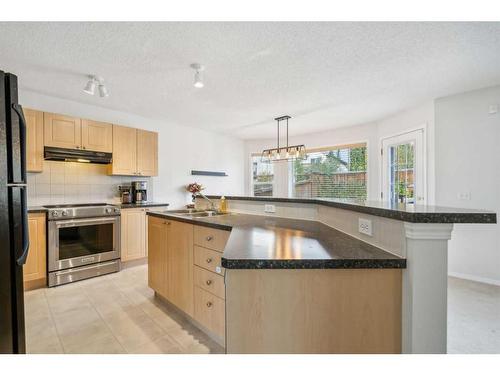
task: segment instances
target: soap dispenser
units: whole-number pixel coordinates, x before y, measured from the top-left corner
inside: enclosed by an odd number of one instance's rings
[[[222,196],[220,200],[220,210],[222,213],[226,213],[227,211],[227,202],[225,196]]]

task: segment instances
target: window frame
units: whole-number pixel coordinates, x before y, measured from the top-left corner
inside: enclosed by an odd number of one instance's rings
[[[339,149],[359,147],[366,147],[366,155],[367,159],[366,166],[366,178],[367,200],[373,199],[370,187],[371,170],[373,165],[373,158],[370,154],[370,143],[368,139],[363,140],[354,141],[327,146],[321,146],[309,148],[306,147],[306,152],[309,153],[327,151]],[[293,198],[293,178],[292,163],[286,162],[286,186],[280,187],[277,183],[277,174],[274,170],[273,186],[273,197],[280,197],[275,193],[282,192],[287,193],[282,197]],[[249,189],[249,195],[253,197],[253,177],[252,170],[253,172],[252,157],[257,156],[261,156],[261,152],[251,152],[248,159],[248,167],[249,179],[248,183]],[[275,164],[284,164],[283,161],[272,163]]]

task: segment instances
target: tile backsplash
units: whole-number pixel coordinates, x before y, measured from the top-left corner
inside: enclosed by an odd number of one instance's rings
[[[74,203],[96,203],[101,202],[118,203],[119,199],[119,195],[118,186],[132,182],[130,181],[142,180],[148,182],[148,200],[153,200],[152,177],[112,176],[107,175],[107,165],[84,163],[68,162],[44,161],[43,172],[39,173],[28,173],[28,206],[37,206],[51,204]]]

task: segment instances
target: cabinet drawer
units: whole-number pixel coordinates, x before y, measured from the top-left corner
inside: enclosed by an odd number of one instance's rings
[[[198,287],[195,287],[194,296],[194,303],[195,307],[194,318],[211,332],[223,339],[225,338],[225,301],[209,293]]]
[[[219,274],[224,275],[224,269],[221,265],[221,253],[216,251],[197,246],[194,246],[194,263],[200,267],[215,273]]]
[[[194,279],[195,285],[225,300],[225,294],[224,277],[220,275],[206,270],[197,266],[194,266]]]
[[[194,241],[195,245],[197,245],[214,250],[221,252],[223,252],[227,241],[231,231],[220,230],[206,227],[198,226],[194,226]]]

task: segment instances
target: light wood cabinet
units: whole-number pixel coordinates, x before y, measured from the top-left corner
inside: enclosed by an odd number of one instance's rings
[[[146,257],[146,216],[145,209],[125,209],[121,211],[121,260],[124,262]]]
[[[205,291],[199,287],[195,287],[194,296],[194,303],[195,307],[194,314],[195,319],[213,333],[224,341],[225,333],[225,301],[212,294]]]
[[[136,129],[117,125],[113,125],[113,140],[112,144],[113,156],[113,161],[110,167],[110,174],[117,175],[137,175],[137,133]]]
[[[221,266],[221,253],[229,235],[228,231],[221,231],[185,223],[174,220],[148,216],[148,239],[149,253],[148,260],[149,268],[148,272],[149,286],[159,294],[192,318],[216,340],[223,345],[225,340],[225,297],[224,270]],[[195,245],[195,243],[203,243],[210,234],[218,239],[214,242],[219,251]]]
[[[23,267],[24,289],[28,290],[47,285],[46,284],[46,252],[46,218],[45,213],[34,213],[28,215],[28,220],[30,244],[27,260]]]
[[[221,253],[213,250],[201,247],[194,245],[194,264],[207,270],[215,273],[223,275],[224,273],[224,269],[221,265]]]
[[[156,176],[158,173],[158,133],[149,131],[141,130],[137,129],[137,174],[145,176]]]
[[[44,146],[74,149],[81,149],[81,119],[63,115],[44,112]]]
[[[167,299],[189,315],[193,316],[193,225],[176,221],[167,221],[168,234],[167,243],[168,292]]]
[[[149,216],[148,221],[148,286],[166,298],[168,286],[167,282],[168,278],[167,261],[167,230],[166,225],[167,221],[165,219]]]
[[[149,216],[148,219],[148,246],[149,250],[148,261],[149,268],[148,273],[149,286],[173,304],[190,316],[192,316],[194,311],[193,288],[193,225]]]
[[[28,172],[41,172],[43,169],[43,157],[44,133],[43,112],[24,108],[23,112],[26,120],[26,167]]]
[[[146,131],[117,125],[113,125],[113,162],[110,168],[110,174],[115,175],[152,176],[156,176],[158,172],[158,134],[154,132]]]
[[[81,141],[83,150],[88,150],[112,153],[112,142],[113,130],[112,125],[107,123],[83,119],[81,125]]]
[[[146,214],[149,210],[163,210],[168,208],[168,206],[156,206],[158,207],[133,208],[121,209],[121,258],[122,262],[140,259],[148,256],[148,222]]]
[[[220,252],[223,252],[229,237],[230,231],[221,230],[207,227],[195,226],[194,233],[194,241],[196,245],[200,246]]]
[[[194,270],[194,282],[195,286],[205,290],[210,293],[222,299],[225,299],[225,292],[224,277],[199,267],[195,265]]]

